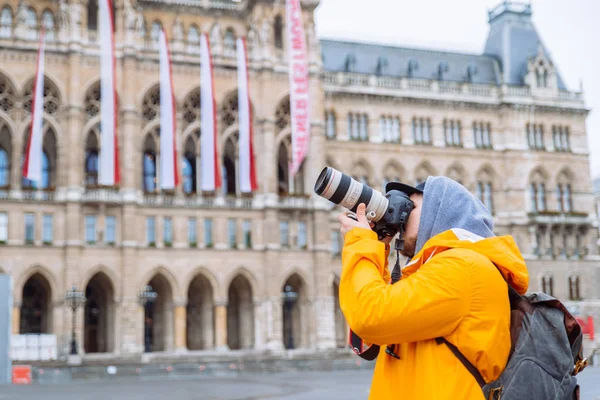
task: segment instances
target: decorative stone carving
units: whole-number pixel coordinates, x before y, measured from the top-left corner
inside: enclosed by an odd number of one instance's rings
[[[70,24],[71,32],[71,37],[76,40],[81,37],[82,27],[82,6],[79,4],[74,4],[69,7]]]
[[[172,38],[173,43],[172,47],[174,52],[182,52],[184,48],[184,30],[183,25],[179,17],[176,17],[173,25]]]

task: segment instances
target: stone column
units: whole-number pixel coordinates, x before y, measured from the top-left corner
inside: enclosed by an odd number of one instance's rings
[[[536,254],[536,250],[539,254],[541,248],[540,245],[537,240],[537,230],[538,230],[536,225],[529,226],[529,230],[531,247],[531,254],[534,255]]]
[[[228,348],[227,327],[227,301],[219,301],[215,303],[215,315],[216,345],[216,350],[226,351],[230,349]]]
[[[283,339],[283,314],[281,296],[270,296],[265,305],[266,310],[267,332],[267,340],[266,347],[270,350],[284,350]]]
[[[187,303],[186,299],[179,299],[174,302],[174,309],[175,331],[175,351],[178,352],[187,351],[186,331],[187,313],[187,309],[186,307]]]
[[[13,304],[12,317],[12,335],[16,335],[20,333],[20,314],[21,302],[14,302]]]

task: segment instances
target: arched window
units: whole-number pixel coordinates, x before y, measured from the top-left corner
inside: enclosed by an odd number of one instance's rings
[[[237,193],[237,145],[237,134],[227,139],[224,149],[223,156],[223,171],[222,175],[223,179],[223,194],[230,196],[235,196]]]
[[[85,160],[85,185],[88,187],[94,187],[98,186],[98,178],[99,156],[99,145],[98,140],[100,136],[100,126],[98,125],[89,132],[86,143]]]
[[[542,212],[547,210],[546,199],[546,184],[545,186],[546,176],[542,171],[538,169],[532,173],[530,180],[529,189],[529,194],[530,212]]]
[[[159,140],[160,131],[158,127],[155,130],[147,135],[144,143],[143,158],[143,188],[145,193],[155,193],[158,189],[158,182],[157,165],[158,151],[157,140]]]
[[[5,188],[10,185],[11,157],[12,151],[11,134],[6,126],[2,126],[0,129],[0,188]]]
[[[236,36],[234,31],[232,28],[228,28],[225,32],[224,43],[224,49],[226,54],[232,56],[230,55],[235,55],[236,47]]]
[[[27,189],[42,189],[42,190],[54,188],[56,184],[55,179],[55,175],[57,159],[57,152],[56,135],[53,129],[49,125],[44,122],[43,131],[43,150],[41,162],[42,166],[42,173],[40,182],[35,182],[22,177],[22,188]],[[26,132],[23,150],[22,164],[23,162],[24,164],[26,151],[29,140],[29,134],[30,128],[28,127]]]
[[[551,296],[553,296],[553,277],[550,275],[546,275],[542,277],[542,292],[547,294]]]
[[[5,6],[0,14],[0,38],[9,38],[12,36],[13,16],[10,7]]]
[[[92,30],[93,31],[97,30],[98,26],[98,0],[88,0],[87,17],[87,26],[88,30]]]
[[[336,137],[336,116],[334,111],[330,110],[326,112],[326,117],[325,115],[327,125],[326,134],[327,139],[332,139]]]
[[[577,301],[582,299],[580,293],[580,279],[578,275],[571,275],[569,278],[569,300]]]
[[[287,135],[280,143],[278,148],[277,159],[278,194],[281,196],[294,195],[304,195],[304,163],[300,168],[296,176],[292,178],[289,168],[292,159],[291,144],[291,135]]]
[[[198,27],[195,25],[191,25],[188,31],[187,40],[188,47],[188,51],[191,53],[199,53],[200,51],[200,37]]]
[[[182,184],[184,193],[189,195],[197,192],[197,177],[196,156],[198,147],[197,143],[199,140],[199,131],[197,131],[195,135],[193,134],[188,137],[186,141],[182,163]]]
[[[476,193],[477,197],[486,207],[491,214],[495,213],[494,212],[493,185],[493,172],[487,168],[482,170],[477,174],[477,178]]]
[[[274,26],[274,42],[276,49],[278,49],[282,50],[283,48],[283,20],[280,14],[275,17]]]
[[[27,38],[30,40],[36,40],[37,38],[37,17],[35,9],[34,9],[30,7],[27,11],[26,18],[27,34]]]
[[[55,26],[54,17],[51,11],[47,10],[42,13],[42,24],[45,30],[45,40],[51,42],[55,40]]]

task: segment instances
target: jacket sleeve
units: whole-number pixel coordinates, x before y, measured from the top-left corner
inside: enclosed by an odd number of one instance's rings
[[[469,312],[471,292],[470,263],[455,250],[447,250],[434,257],[418,271],[391,286],[383,277],[383,270],[386,264],[385,255],[385,245],[378,241],[375,233],[367,229],[355,228],[347,234],[342,256],[343,269],[340,284],[340,305],[351,329],[366,342],[380,345],[420,341],[448,335],[455,330],[461,320]]]

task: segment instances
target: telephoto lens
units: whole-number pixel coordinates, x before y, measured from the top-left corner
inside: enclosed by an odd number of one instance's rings
[[[389,202],[387,198],[380,192],[370,187],[355,180],[349,176],[331,167],[326,167],[321,172],[315,184],[315,193],[335,204],[340,205],[355,213],[359,205],[362,203],[366,204],[366,214],[371,221],[378,222],[383,218],[388,208]]]

